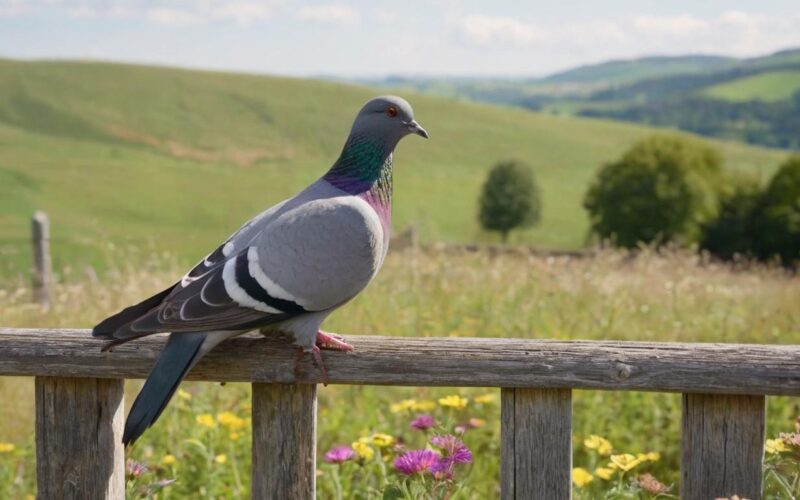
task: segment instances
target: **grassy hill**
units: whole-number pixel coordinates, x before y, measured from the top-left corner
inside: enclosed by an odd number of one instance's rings
[[[149,253],[170,251],[184,263],[196,260],[250,216],[293,193],[322,174],[336,158],[357,109],[377,91],[368,88],[318,81],[102,63],[0,61],[0,257],[0,276],[24,272],[29,264],[29,217],[36,208],[51,214],[55,267],[114,262],[147,262]],[[543,191],[544,214],[540,227],[521,234],[517,241],[553,247],[578,247],[583,243],[587,224],[580,202],[593,171],[653,129],[590,119],[570,118],[411,94],[418,120],[432,133],[429,142],[412,136],[401,144],[396,155],[395,229],[415,221],[425,240],[471,241],[480,236],[475,218],[477,193],[489,166],[503,158],[522,158],[534,166]],[[784,157],[778,152],[728,143],[719,144],[730,166],[768,172]]]
[[[758,100],[768,102],[774,102],[789,99],[795,92],[800,91],[800,70],[793,71],[776,71],[740,78],[706,88],[704,94],[712,98],[738,102]]]

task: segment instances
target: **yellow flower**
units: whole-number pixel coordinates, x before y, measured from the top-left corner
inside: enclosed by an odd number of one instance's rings
[[[611,462],[621,470],[626,472],[632,469],[641,463],[642,461],[633,455],[628,453],[625,454],[613,455],[610,458]]]
[[[227,462],[227,456],[224,454],[219,454],[215,456],[214,461],[219,464],[223,464]]]
[[[586,469],[579,467],[572,469],[572,480],[578,487],[582,487],[589,484],[594,478]]]
[[[415,411],[430,411],[436,407],[436,402],[429,400],[422,400],[416,402],[411,409]]]
[[[376,433],[371,436],[372,443],[379,447],[383,448],[384,447],[388,447],[394,444],[395,440],[393,436],[383,433]]]
[[[198,424],[211,428],[215,427],[215,422],[214,418],[211,414],[206,413],[196,416],[196,420]]]
[[[765,451],[770,454],[775,454],[783,452],[790,450],[786,445],[783,440],[777,438],[775,439],[767,439],[765,445]],[[0,451],[3,451],[1,447]]]
[[[11,443],[6,443],[0,442],[0,453],[4,453],[13,451],[15,449],[15,445]]]
[[[224,412],[217,414],[217,419],[219,423],[227,427],[232,430],[241,429],[245,424],[245,420],[241,418],[229,411]]]
[[[390,411],[393,413],[397,413],[413,409],[417,402],[415,399],[406,399],[394,404],[390,405]]]
[[[366,460],[371,460],[374,456],[375,453],[373,448],[372,448],[367,444],[368,438],[362,438],[357,441],[352,443],[351,447],[361,459]]]
[[[463,409],[468,404],[468,399],[462,397],[458,395],[450,395],[445,397],[438,400],[438,402],[441,406],[459,409]]]
[[[483,404],[487,404],[494,403],[496,400],[496,394],[490,393],[486,394],[475,397],[474,400],[476,403]]]
[[[614,469],[610,468],[603,467],[599,467],[595,469],[595,475],[601,478],[601,479],[608,480],[611,478],[614,473]]]
[[[611,443],[606,439],[600,436],[596,435],[591,435],[586,439],[584,441],[584,447],[591,449],[595,449],[601,455],[609,455],[613,449]]]
[[[180,399],[187,400],[187,401],[192,399],[192,396],[189,392],[182,389],[178,389],[178,396]]]
[[[657,462],[660,458],[660,453],[658,452],[650,452],[646,453],[640,453],[637,455],[637,459],[641,462],[650,461]]]
[[[166,465],[170,465],[175,463],[176,462],[176,458],[175,456],[171,454],[167,454],[162,458],[161,462]]]
[[[231,441],[235,441],[238,440],[241,436],[241,434],[237,432],[232,432],[229,434],[229,438]]]

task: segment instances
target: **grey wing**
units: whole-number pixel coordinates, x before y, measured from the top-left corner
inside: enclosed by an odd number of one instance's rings
[[[251,250],[250,257],[257,265],[254,270],[259,281],[270,296],[289,301],[311,311],[321,311],[333,308],[351,299],[373,279],[383,261],[384,249],[383,227],[376,212],[364,200],[349,196],[313,200],[280,215],[264,230],[255,243],[255,251]]]

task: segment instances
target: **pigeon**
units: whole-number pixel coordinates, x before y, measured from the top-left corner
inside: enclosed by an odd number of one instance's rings
[[[399,141],[412,133],[428,139],[428,133],[415,119],[409,102],[397,96],[381,96],[368,101],[357,115],[340,156],[325,174],[298,194],[256,215],[169,288],[100,322],[93,329],[92,336],[110,340],[103,350],[155,333],[170,333],[164,348],[130,410],[123,434],[123,444],[132,444],[157,420],[188,371],[207,353],[224,340],[256,329],[265,335],[289,336],[299,349],[295,367],[304,353],[311,353],[326,385],[328,380],[320,349],[354,350],[341,336],[319,329],[328,315],[355,297],[375,277],[383,263],[388,249],[391,216],[393,152]]]

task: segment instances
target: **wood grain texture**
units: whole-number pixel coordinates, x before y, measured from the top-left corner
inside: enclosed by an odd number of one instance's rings
[[[316,385],[262,384],[252,384],[252,417],[253,427],[252,450],[252,495],[253,500],[270,499],[305,500],[315,498],[316,461],[316,424],[317,408]]]
[[[765,433],[765,398],[761,396],[745,396],[698,394],[686,394],[683,398],[683,414],[681,444],[681,498],[687,500],[701,500],[737,496],[753,500],[762,499],[762,467]]]
[[[567,389],[531,389],[516,388],[502,390],[501,417],[501,496],[502,500],[523,499],[561,500],[571,498],[572,444],[571,411],[571,391]]]
[[[124,452],[121,440],[123,425],[123,380],[115,379],[37,377],[35,382],[36,402],[36,442],[38,499],[120,499],[125,499]]]
[[[604,341],[562,341],[473,338],[407,338],[347,335],[345,339],[356,347],[353,353],[327,351],[323,352],[331,383],[344,384],[568,388],[746,394],[800,395],[800,346],[778,345],[695,344]],[[164,335],[145,338],[117,347],[111,352],[100,352],[103,341],[92,338],[88,330],[0,329],[0,375],[24,375],[78,377],[143,378],[149,373],[166,340]],[[291,346],[253,333],[224,342],[206,357],[187,375],[190,380],[239,381],[270,383],[319,383],[321,374],[306,355],[296,378],[293,369],[296,350]]]

